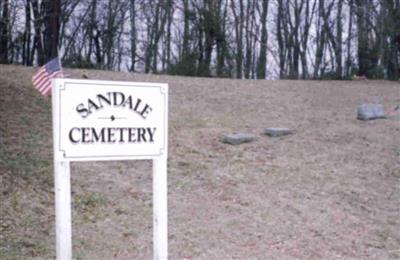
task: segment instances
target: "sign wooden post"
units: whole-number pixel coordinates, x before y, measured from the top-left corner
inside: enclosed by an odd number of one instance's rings
[[[57,259],[71,259],[72,257],[71,225],[71,200],[70,177],[70,173],[69,162],[61,161],[55,161],[55,186],[56,214],[56,245],[57,251],[56,253]]]
[[[162,156],[159,158],[153,160],[153,233],[154,255],[154,259],[168,259],[168,253],[167,216],[167,156]]]
[[[154,259],[168,259],[167,186],[167,152],[168,120],[168,85],[161,83],[144,83],[63,79],[54,79],[52,93],[55,190],[56,218],[56,255],[59,260],[72,259],[71,206],[70,161],[120,160],[128,160],[147,159],[153,161],[153,233]]]

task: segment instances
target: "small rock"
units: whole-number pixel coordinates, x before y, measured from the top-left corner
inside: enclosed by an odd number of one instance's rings
[[[255,135],[247,133],[237,133],[233,134],[225,134],[222,138],[222,142],[234,145],[238,145],[238,144],[250,142],[255,140],[256,139]]]
[[[113,212],[118,215],[127,214],[126,212],[120,209],[117,209]]]
[[[362,120],[369,120],[381,118],[385,118],[385,114],[384,110],[383,105],[379,104],[365,104],[367,103],[360,105],[357,110],[357,119]]]
[[[267,128],[264,132],[264,134],[272,137],[276,137],[281,136],[288,135],[293,133],[293,130],[286,128]]]

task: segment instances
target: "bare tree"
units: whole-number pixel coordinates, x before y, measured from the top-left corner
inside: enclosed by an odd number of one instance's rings
[[[314,1],[311,10],[310,9],[310,1],[306,1],[306,4],[304,16],[304,22],[302,27],[300,36],[301,40],[301,48],[300,52],[302,68],[302,79],[307,79],[308,77],[308,68],[307,53],[309,41],[310,27],[311,27],[315,12],[316,5],[317,1]]]
[[[39,1],[37,0],[33,0],[31,1],[34,20],[34,50],[32,54],[32,55],[36,54],[34,52],[36,51],[37,60],[37,64],[42,66],[45,62],[45,58],[43,48],[41,33],[42,25],[43,21],[42,20],[42,16],[40,12]]]
[[[254,30],[253,32],[255,25],[255,9],[256,1],[252,0],[250,0],[247,4],[246,12],[245,29],[246,34],[245,38],[246,46],[244,70],[244,75],[246,79],[250,78],[251,68],[251,67],[253,60],[253,44],[255,39]]]
[[[242,76],[243,54],[243,35],[244,15],[244,9],[243,0],[239,0],[238,2],[239,14],[238,14],[236,5],[235,0],[231,0],[231,4],[232,12],[234,16],[235,33],[236,37],[236,77],[240,79]]]
[[[168,0],[167,17],[167,21],[165,27],[165,32],[163,45],[162,52],[162,70],[164,71],[168,70],[169,66],[170,66],[171,54],[171,39],[172,41],[171,35],[171,31],[174,13],[173,3],[172,0]]]
[[[267,31],[267,20],[268,10],[269,0],[263,0],[262,3],[261,20],[260,18],[261,26],[261,33],[260,50],[259,59],[258,57],[257,78],[259,79],[265,79],[266,75],[266,71],[267,51],[268,36]]]
[[[42,4],[41,10],[43,21],[44,28],[42,36],[43,38],[44,56],[45,62],[53,58],[58,56],[59,35],[60,31],[60,27],[61,7],[60,0],[42,0],[41,6]]]
[[[130,48],[131,46],[130,52],[131,64],[130,71],[134,72],[135,71],[136,57],[137,36],[136,19],[136,1],[134,0],[130,0],[130,4],[129,8],[130,12],[130,27],[131,25],[130,32]]]
[[[358,34],[357,32],[358,40],[358,48],[357,52],[358,58],[359,72],[358,70],[359,75],[367,75],[370,65],[369,66],[370,61],[369,56],[369,48],[368,44],[369,40],[368,31],[370,27],[369,22],[370,17],[368,15],[367,5],[369,4],[370,0],[355,0],[356,8],[357,24]]]
[[[216,27],[217,31],[216,36],[216,43],[217,61],[217,65],[216,72],[217,76],[222,77],[226,76],[225,75],[225,70],[224,72],[225,64],[225,59],[228,51],[227,48],[226,37],[225,33],[226,31],[227,9],[227,4],[223,5],[223,1],[219,1],[218,4],[215,16],[218,20]]]
[[[342,79],[343,75],[342,74],[342,35],[343,28],[342,23],[342,8],[344,1],[345,0],[338,0],[337,5],[336,26],[336,39],[334,48],[336,61],[336,78],[338,79]]]
[[[88,50],[86,56],[86,62],[90,64],[92,63],[91,59],[92,59],[93,52],[96,39],[95,40],[96,35],[97,25],[97,0],[92,0],[88,8],[90,10],[89,12],[89,16],[88,21],[86,26],[87,28],[88,45]],[[98,64],[102,62],[102,60],[101,55],[96,55],[97,59],[96,58],[97,64]],[[95,48],[99,51],[100,48]]]
[[[1,25],[0,30],[0,63],[8,63],[8,54],[10,37],[9,26],[9,4],[8,0],[3,0],[1,3],[1,12],[2,10],[0,25]]]
[[[347,33],[348,31],[347,44],[347,49],[346,68],[346,73],[345,73],[347,78],[350,78],[351,76],[352,59],[351,52],[351,44],[353,36],[352,32],[353,22],[353,12],[354,14],[353,7],[353,0],[349,0],[349,11],[348,15],[349,17],[348,28]]]
[[[288,25],[285,23],[284,14],[284,9],[283,0],[277,0],[277,2],[278,6],[277,6],[276,25],[277,26],[276,31],[278,45],[279,61],[279,78],[282,79],[286,76],[285,70],[285,64],[286,50],[284,36],[283,36],[287,30],[285,27]]]
[[[31,5],[30,0],[26,0],[25,5],[25,27],[23,39],[23,45],[22,60],[22,64],[29,66],[32,66],[31,51]]]
[[[168,16],[166,9],[169,6],[168,1],[157,1],[150,6],[150,12],[146,15],[147,25],[147,42],[144,56],[145,64],[145,72],[147,73],[151,71],[157,72],[157,68],[158,46],[159,42],[164,33],[164,25]]]

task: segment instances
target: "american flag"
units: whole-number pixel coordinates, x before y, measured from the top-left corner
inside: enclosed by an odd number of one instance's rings
[[[34,86],[43,96],[47,96],[50,94],[51,90],[51,79],[63,77],[62,68],[61,70],[61,65],[58,58],[54,58],[47,63],[39,69],[37,73],[32,77],[32,82]]]

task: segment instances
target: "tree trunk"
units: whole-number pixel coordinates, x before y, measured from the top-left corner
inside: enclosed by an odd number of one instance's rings
[[[291,29],[291,35],[293,35],[293,61],[290,76],[291,74],[291,78],[296,79],[300,78],[299,77],[299,66],[300,50],[299,32],[301,21],[302,20],[300,17],[304,3],[304,0],[301,0],[300,4],[296,1],[295,0],[294,9],[294,24],[292,28]]]
[[[204,62],[202,67],[200,71],[200,76],[211,76],[210,69],[213,47],[216,35],[216,24],[215,17],[213,13],[213,8],[214,8],[212,0],[205,0],[204,2],[203,15],[203,21],[204,27],[203,25],[205,35],[204,56]]]
[[[252,61],[252,51],[253,35],[254,17],[254,13],[255,1],[248,1],[248,3],[246,13],[246,22],[245,26],[246,34],[246,47],[245,58],[244,75],[246,79],[250,78],[251,67]]]
[[[164,27],[167,17],[166,12],[163,12],[162,9],[165,10],[166,9],[165,2],[163,6],[163,1],[159,1],[156,5],[154,22],[150,22],[152,17],[147,17],[148,23],[148,43],[146,47],[145,54],[145,73],[149,73],[151,69],[155,72],[157,71],[157,66],[158,44],[160,39],[164,33]]]
[[[346,78],[351,78],[351,68],[352,64],[351,51],[351,44],[352,38],[353,16],[353,0],[349,0],[349,20],[348,29],[347,48],[346,69]]]
[[[45,62],[46,62],[53,58],[58,56],[58,47],[59,35],[60,23],[61,11],[60,0],[43,0],[42,5],[43,3],[44,10],[43,8],[44,29],[43,35],[44,47]]]
[[[189,9],[189,5],[188,0],[183,0],[184,12],[184,30],[183,35],[182,52],[181,54],[182,60],[186,60],[189,54],[189,40],[190,36],[189,27],[189,14],[190,10]]]
[[[131,27],[130,34],[130,43],[131,47],[130,52],[131,64],[130,71],[133,72],[135,71],[136,59],[136,46],[137,38],[136,40],[137,35],[136,28],[136,1],[134,0],[130,0],[130,23]]]
[[[279,61],[279,78],[282,79],[285,77],[285,46],[283,36],[283,29],[282,27],[284,23],[282,19],[284,14],[283,7],[283,0],[278,0],[278,4],[277,21],[277,39],[278,43]]]
[[[171,52],[171,28],[173,19],[174,11],[172,0],[168,0],[168,11],[167,27],[166,44],[165,49],[166,47],[166,64],[168,70],[170,66]]]
[[[261,36],[260,47],[260,51],[257,68],[257,78],[260,79],[265,79],[266,77],[266,71],[267,51],[267,43],[268,39],[267,30],[267,24],[266,24],[268,12],[268,8],[269,0],[263,0],[262,3],[261,25]]]
[[[125,7],[120,9],[121,14],[120,21],[116,23],[119,24],[119,30],[117,40],[117,48],[118,52],[117,67],[118,71],[121,71],[122,59],[122,55],[124,48],[123,44],[122,43],[122,36],[124,32],[124,24],[126,13]]]
[[[109,0],[107,8],[107,21],[106,31],[104,37],[104,49],[106,60],[106,69],[111,70],[113,67],[114,57],[113,52],[114,38],[116,33],[115,18],[116,14],[112,11],[118,8],[118,1]],[[114,5],[112,4],[115,3]]]
[[[342,74],[342,6],[344,1],[343,0],[339,0],[337,6],[336,27],[336,46],[335,50],[336,70],[336,78],[338,79],[342,79],[343,75]]]
[[[9,36],[10,32],[8,31],[9,27],[9,5],[8,0],[4,0],[2,3],[2,7],[1,9],[2,11],[0,25],[1,25],[0,30],[0,63],[7,64],[8,62],[8,51],[9,45],[8,47],[9,41]]]
[[[237,13],[235,4],[235,0],[231,0],[231,8],[234,15],[235,34],[236,38],[236,76],[239,80],[240,79],[242,78],[242,74],[243,54],[243,31],[244,11],[243,0],[239,0],[239,16]]]
[[[385,39],[383,48],[385,52],[384,64],[386,68],[387,78],[391,80],[399,80],[400,76],[400,32],[398,28],[400,28],[400,1],[394,1],[386,0],[382,5],[382,9],[386,12],[383,18],[384,22],[384,26],[382,29],[382,33]]]
[[[317,47],[315,55],[315,61],[313,77],[315,79],[316,79],[323,74],[319,75],[319,73],[322,61],[325,45],[325,37],[326,39],[325,27],[323,19],[324,15],[324,0],[320,0],[319,5],[318,11],[317,30],[317,34],[316,43]]]
[[[30,0],[26,0],[25,7],[25,29],[23,39],[23,48],[22,59],[22,63],[27,66],[32,66],[31,59],[30,60],[31,52],[31,15]]]
[[[224,76],[224,72],[225,58],[227,50],[226,45],[226,38],[225,34],[226,28],[226,24],[227,6],[225,6],[223,12],[222,12],[222,1],[219,2],[217,18],[220,21],[216,24],[218,27],[216,38],[217,50],[217,75],[218,77],[222,77]],[[221,12],[224,14],[221,17]]]
[[[32,8],[34,19],[34,29],[35,33],[34,38],[34,49],[36,50],[37,54],[37,65],[40,66],[44,64],[45,63],[45,59],[41,37],[42,18],[39,12],[39,5],[38,0],[32,0]],[[32,58],[33,60],[33,55]]]
[[[154,38],[153,43],[151,47],[152,56],[152,60],[153,62],[151,68],[152,66],[152,70],[155,74],[157,71],[157,66],[158,48],[158,40],[156,40],[156,35],[159,34],[159,26],[160,16],[162,12],[161,7],[161,5],[160,1],[157,5],[155,17],[155,20],[153,28],[154,28],[154,33],[153,31]]]
[[[205,19],[201,16],[199,16],[198,27],[197,25],[198,35],[197,40],[198,46],[198,50],[197,54],[198,56],[197,58],[198,62],[197,66],[196,75],[201,75],[204,65],[204,44],[203,37],[204,39],[203,19]],[[193,63],[187,63],[191,65]]]
[[[314,1],[310,14],[310,10],[309,1],[306,1],[306,5],[305,14],[304,21],[305,19],[303,30],[301,33],[301,45],[302,47],[300,52],[302,68],[302,79],[307,79],[308,77],[308,66],[307,57],[308,43],[308,39],[310,27],[311,26],[315,11],[317,1]]]
[[[88,28],[88,33],[87,31],[88,37],[88,51],[86,57],[86,59],[87,63],[91,64],[91,59],[93,51],[94,37],[95,30],[96,26],[97,8],[97,0],[92,0],[90,8],[91,8],[90,18]]]
[[[358,41],[357,53],[358,59],[358,74],[365,77],[368,73],[370,60],[369,59],[369,47],[368,43],[369,39],[368,34],[368,29],[367,22],[368,24],[367,4],[365,0],[355,0],[356,5],[357,9],[356,13],[357,15],[357,23],[358,35],[357,33]]]

